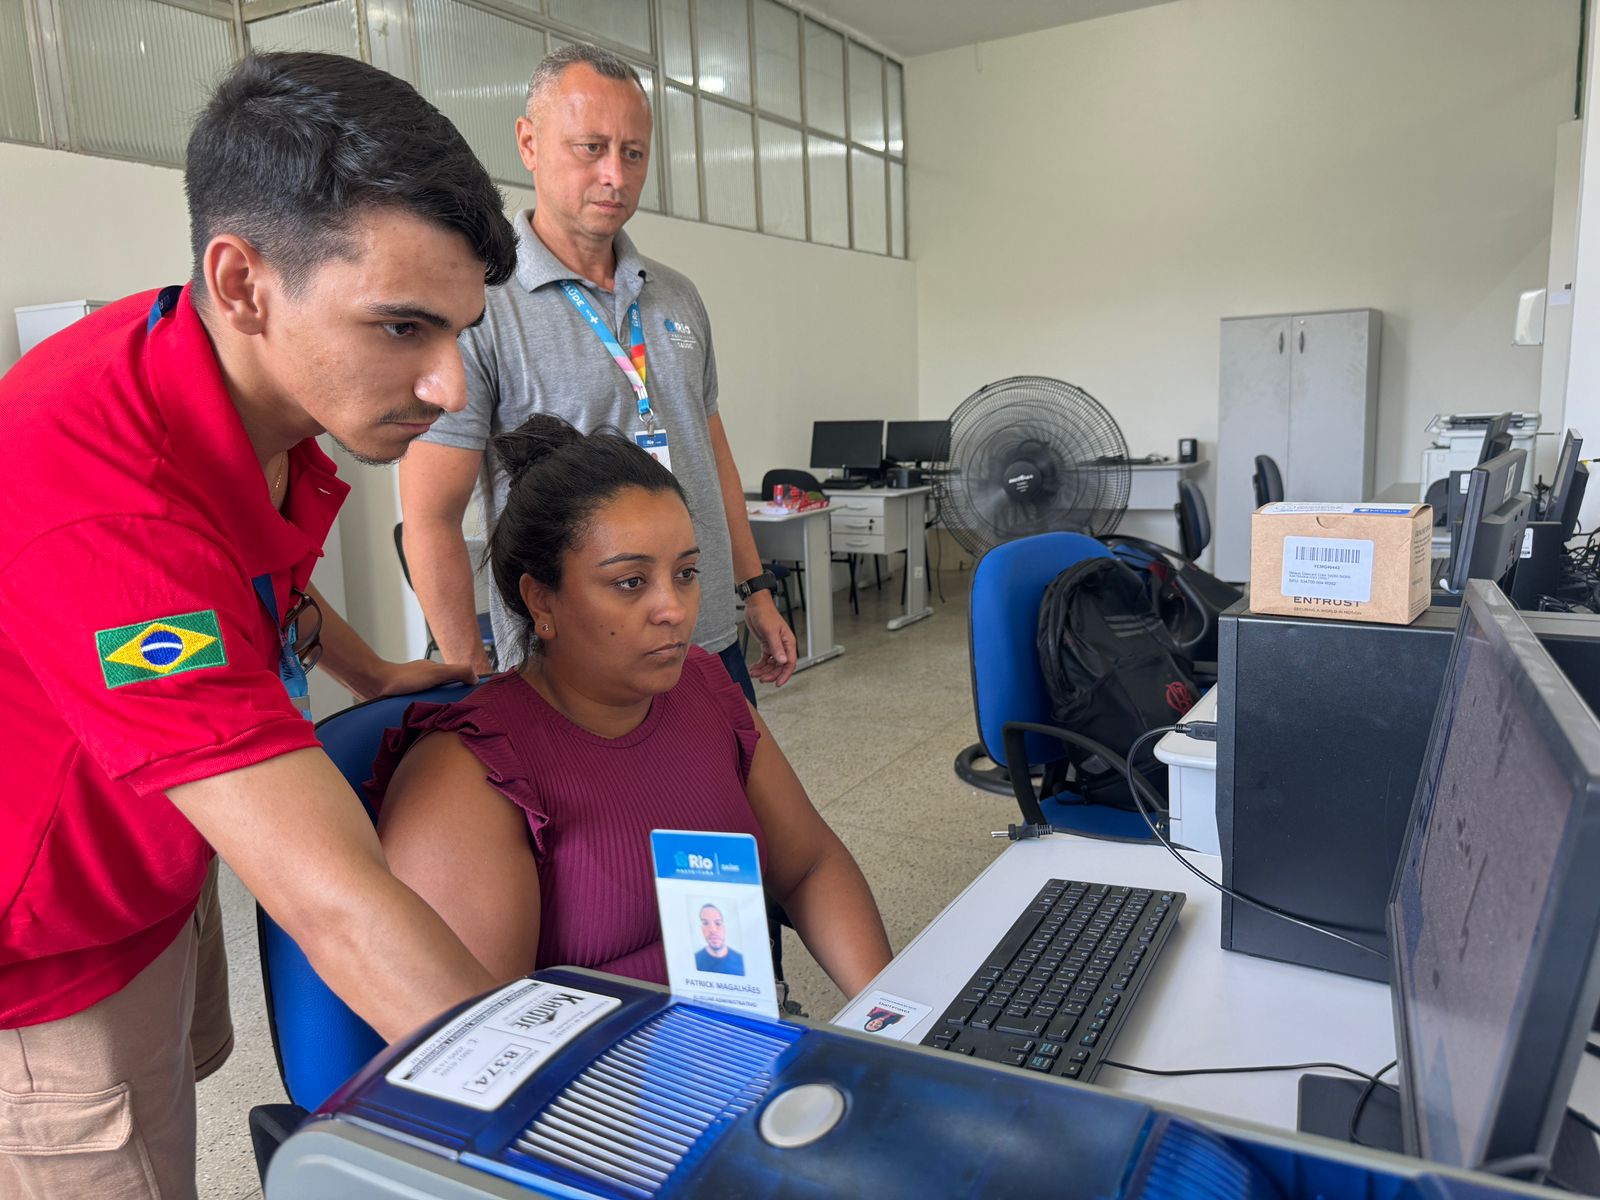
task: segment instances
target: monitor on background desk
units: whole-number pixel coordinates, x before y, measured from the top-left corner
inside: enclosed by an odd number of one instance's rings
[[[949,460],[950,438],[950,420],[945,419],[922,421],[888,421],[884,457],[894,462],[904,464],[931,464],[944,463]]]
[[[810,467],[842,471],[846,477],[870,478],[881,474],[883,463],[884,420],[860,420],[856,421],[814,421],[810,461]]]
[[[1387,912],[1399,1074],[1398,1134],[1405,1152],[1469,1170],[1527,1156],[1545,1163],[1560,1155],[1553,1173],[1586,1191],[1600,1180],[1600,1157],[1591,1134],[1565,1119],[1566,1103],[1600,999],[1596,952],[1600,921],[1600,723],[1505,596],[1491,584],[1475,580],[1468,587]],[[1307,1094],[1320,1084],[1302,1081],[1302,1118]],[[1564,1127],[1578,1131],[1559,1147],[1556,1140]]]
[[[1444,577],[1434,581],[1446,595],[1460,595],[1469,579],[1482,579],[1499,583],[1514,569],[1531,512],[1531,497],[1520,489],[1528,452],[1518,449],[1501,454],[1466,473],[1466,484],[1459,525],[1452,523],[1451,551]]]
[[[1508,411],[1492,417],[1487,423],[1478,461],[1480,465],[1510,450],[1513,443],[1510,430],[1513,414]]]
[[[1560,527],[1560,541],[1565,542],[1573,536],[1587,481],[1588,468],[1579,461],[1583,440],[1576,430],[1568,429],[1563,441],[1543,516],[1544,520],[1557,523]]]

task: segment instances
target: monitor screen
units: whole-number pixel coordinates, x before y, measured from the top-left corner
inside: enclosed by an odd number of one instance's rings
[[[1471,1168],[1493,1159],[1550,1153],[1600,992],[1600,975],[1591,970],[1600,915],[1600,875],[1592,867],[1600,846],[1600,725],[1498,587],[1476,580],[1469,585],[1388,910],[1403,1122],[1407,1151],[1437,1162]]]
[[[949,460],[950,423],[947,419],[930,421],[891,421],[887,423],[885,457],[898,463],[941,463]]]
[[[1512,414],[1507,412],[1496,415],[1488,423],[1480,450],[1478,462],[1482,464],[1510,450],[1512,446],[1510,430]]]
[[[1566,525],[1566,510],[1573,491],[1573,483],[1577,473],[1582,445],[1582,436],[1572,429],[1568,429],[1563,440],[1546,504],[1544,519]]]
[[[877,469],[882,466],[884,421],[814,421],[810,467]]]
[[[1527,497],[1518,499],[1527,453],[1516,449],[1459,475],[1466,494],[1452,497],[1451,551],[1445,580],[1448,590],[1459,594],[1469,578],[1488,578],[1498,581],[1512,563],[1507,556],[1521,549],[1507,540],[1514,534],[1518,538],[1527,521]],[[1478,545],[1480,538],[1485,539],[1481,551]]]

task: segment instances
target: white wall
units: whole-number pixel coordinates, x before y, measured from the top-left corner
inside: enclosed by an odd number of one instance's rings
[[[1585,457],[1600,460],[1600,118],[1600,80],[1595,74],[1600,58],[1591,35],[1586,69],[1577,245],[1570,357],[1567,376],[1565,423],[1585,435]],[[1591,531],[1600,526],[1600,469],[1591,465],[1591,478],[1580,515],[1581,528]],[[1590,0],[1590,30],[1600,15],[1600,5]]]
[[[1556,125],[1571,118],[1577,45],[1576,0],[1179,0],[1170,4],[910,61],[907,74],[912,251],[918,264],[919,407],[924,415],[942,415],[982,384],[1012,373],[1051,374],[1082,385],[1116,414],[1134,453],[1174,453],[1181,434],[1215,442],[1219,323],[1222,316],[1366,306],[1384,310],[1378,485],[1417,477],[1425,423],[1437,411],[1536,406],[1540,352],[1509,345],[1517,293],[1542,285],[1547,267]]]
[[[722,416],[744,479],[754,486],[769,467],[805,465],[813,419],[873,416],[908,418],[916,416],[916,271],[911,263],[645,214],[638,215],[629,227],[642,252],[685,271],[699,286],[711,316],[720,374]],[[177,170],[0,143],[0,370],[17,358],[14,307],[72,298],[108,299],[186,279],[189,267],[185,198]],[[398,513],[392,469],[367,468],[344,459],[340,473],[355,485],[341,522],[347,615],[380,652],[392,657],[422,651],[421,628],[398,567],[391,535]],[[512,189],[507,198],[511,209],[531,204],[531,193]]]

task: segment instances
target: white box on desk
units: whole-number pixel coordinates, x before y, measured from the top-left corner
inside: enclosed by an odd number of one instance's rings
[[[1177,733],[1169,733],[1159,740],[1155,749],[1155,758],[1168,765],[1169,837],[1175,844],[1207,854],[1220,855],[1220,841],[1216,817],[1216,741],[1206,742]],[[1213,687],[1181,720],[1216,722],[1218,708],[1216,691]]]

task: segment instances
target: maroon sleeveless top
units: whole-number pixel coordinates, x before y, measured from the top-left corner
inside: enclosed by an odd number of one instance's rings
[[[606,739],[573,724],[515,672],[494,677],[462,701],[449,705],[415,704],[406,712],[403,727],[386,733],[368,788],[378,805],[404,751],[434,730],[454,732],[483,765],[487,782],[525,812],[539,877],[541,916],[537,968],[572,964],[662,984],[666,977],[649,843],[653,828],[752,833],[765,871],[766,846],[745,789],[759,735],[743,695],[717,658],[691,645],[679,683],[654,699],[642,725],[620,738]]]

